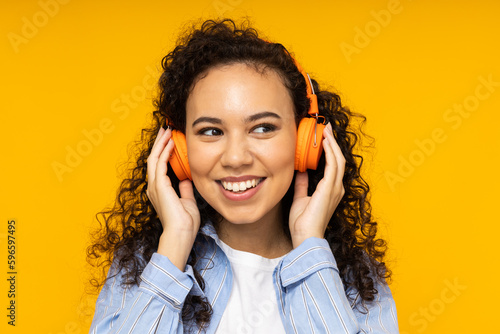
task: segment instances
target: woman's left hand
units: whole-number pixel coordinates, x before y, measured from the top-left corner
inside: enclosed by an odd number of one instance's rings
[[[302,173],[298,172],[295,179],[294,196],[293,202],[290,211],[289,224],[292,241],[294,248],[298,247],[303,241],[310,237],[314,237],[323,238],[327,225],[344,194],[345,190],[342,182],[345,168],[345,159],[333,135],[331,124],[329,123],[323,132],[323,147],[326,159],[326,164],[323,179],[320,180],[312,196],[307,196],[308,184],[308,176],[307,172]]]

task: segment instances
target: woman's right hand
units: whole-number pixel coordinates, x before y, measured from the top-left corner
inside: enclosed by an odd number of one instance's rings
[[[162,126],[158,133],[147,161],[148,184],[146,193],[158,215],[163,227],[163,232],[160,238],[158,249],[158,253],[167,256],[171,262],[175,265],[183,272],[200,225],[200,214],[194,196],[193,187],[190,180],[184,180],[179,183],[180,198],[172,187],[171,182],[167,175],[167,163],[175,144],[171,138],[171,129],[164,130]]]

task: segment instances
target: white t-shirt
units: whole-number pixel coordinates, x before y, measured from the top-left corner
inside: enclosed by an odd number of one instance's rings
[[[222,334],[258,334],[262,333],[285,334],[285,330],[282,323],[278,308],[276,293],[273,284],[273,272],[275,267],[283,257],[272,259],[265,258],[255,254],[236,250],[219,240],[220,245],[230,262],[233,273],[233,284],[230,297],[220,322],[215,333]]]

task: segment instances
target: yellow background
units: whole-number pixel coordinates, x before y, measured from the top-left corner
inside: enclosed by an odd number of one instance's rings
[[[0,122],[2,139],[1,193],[0,197],[1,333],[87,333],[96,296],[86,297],[83,293],[87,275],[84,252],[95,214],[113,201],[118,183],[117,169],[127,158],[127,144],[137,138],[152,109],[150,83],[157,79],[160,60],[172,47],[185,22],[222,15],[238,18],[247,14],[266,37],[286,45],[312,76],[337,88],[347,105],[368,117],[366,131],[376,139],[373,157],[367,156],[367,175],[373,191],[373,212],[390,247],[388,262],[393,271],[392,289],[396,302],[401,333],[480,333],[497,331],[498,269],[497,237],[500,233],[496,212],[499,183],[497,175],[500,94],[499,1],[456,1],[402,0],[394,6],[388,1],[264,1],[238,0],[162,1],[66,1],[56,7],[43,5],[54,1],[8,1],[1,2]],[[13,218],[17,220],[17,327],[7,326],[7,220]],[[53,163],[66,164],[69,149],[86,153],[70,170],[58,176]],[[95,133],[101,126],[103,137],[90,146],[84,132]],[[465,104],[471,111],[460,117],[452,108]],[[395,11],[380,24],[375,18],[389,9]],[[489,77],[498,86],[481,86]],[[450,289],[449,284],[458,284],[460,288]],[[341,49],[350,46],[350,55]],[[433,140],[434,131],[442,132]],[[363,41],[360,31],[368,34]],[[418,143],[428,143],[422,150]]]

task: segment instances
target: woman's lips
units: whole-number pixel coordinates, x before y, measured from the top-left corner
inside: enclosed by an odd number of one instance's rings
[[[230,191],[237,193],[238,192],[245,191],[248,189],[256,187],[262,180],[264,178],[251,178],[253,179],[248,179],[245,181],[231,182],[223,180],[221,182],[224,189]]]
[[[229,182],[224,179],[217,182],[222,193],[227,199],[234,201],[243,201],[248,199],[254,196],[258,192],[265,180],[265,178],[255,178],[249,179],[247,178],[246,181]],[[236,184],[239,189],[239,184],[244,183],[246,188],[246,182],[247,181],[253,182],[251,181],[255,179],[255,186],[253,187],[247,188],[243,191],[238,190],[238,192],[234,192],[233,190],[228,190],[224,188],[234,187]],[[224,181],[225,185],[222,185]]]

